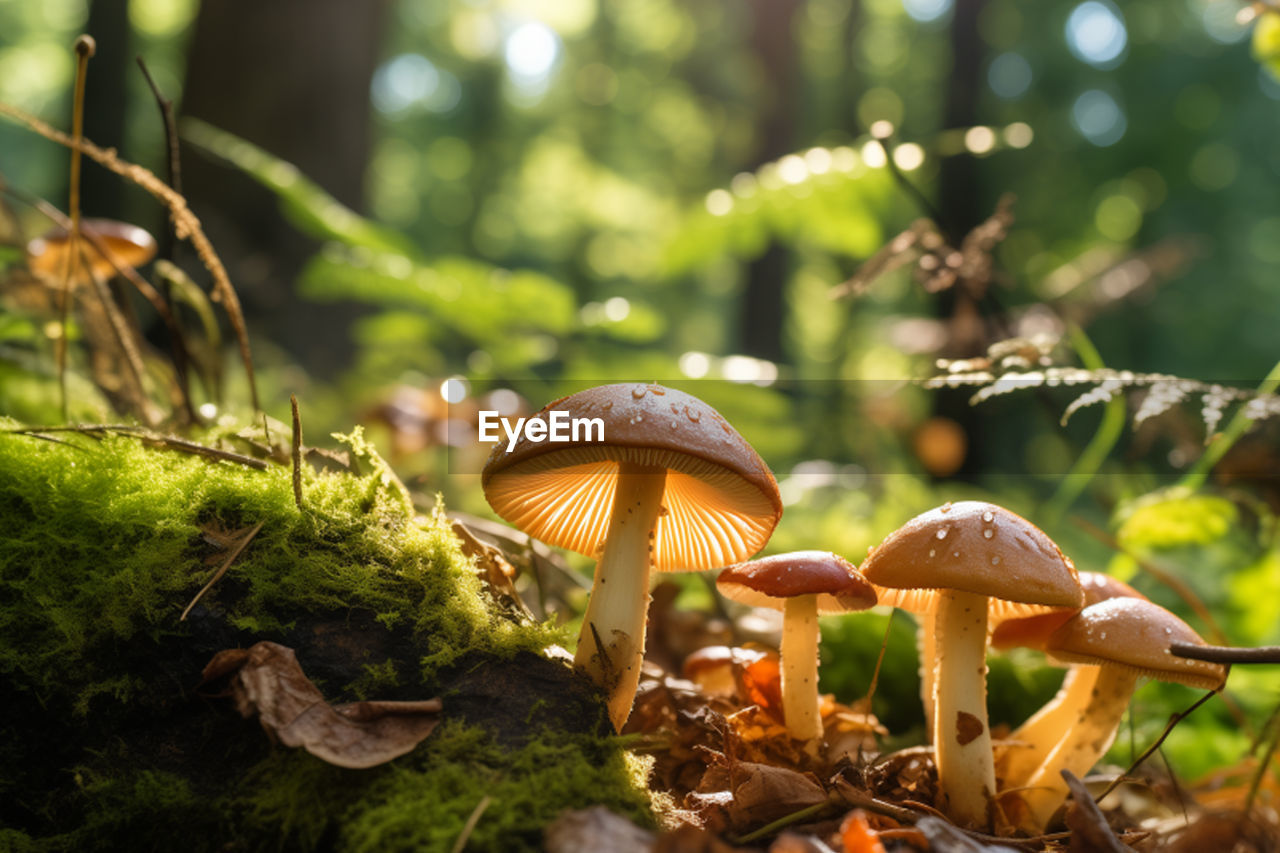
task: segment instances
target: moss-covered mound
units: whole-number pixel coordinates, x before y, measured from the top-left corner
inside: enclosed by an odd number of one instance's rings
[[[183,849],[448,850],[477,813],[467,850],[537,849],[541,828],[561,809],[600,802],[642,816],[648,803],[630,760],[607,734],[599,700],[565,667],[540,653],[559,636],[548,626],[517,622],[497,609],[439,511],[423,520],[358,435],[349,440],[360,473],[307,473],[302,511],[295,506],[289,468],[273,465],[263,470],[146,445],[133,437],[58,435],[59,442],[3,431],[0,447],[0,850]],[[224,700],[197,694],[202,667],[221,649],[247,646],[268,639],[295,648],[301,666],[329,700],[444,698],[443,724],[412,753],[369,771],[337,769],[308,754],[272,745],[255,721],[241,719]],[[241,538],[261,525],[225,575],[181,622],[181,612]]]

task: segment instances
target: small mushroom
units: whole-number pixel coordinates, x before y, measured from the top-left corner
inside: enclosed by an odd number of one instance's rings
[[[1099,667],[1091,692],[1077,696],[1075,719],[1058,734],[1058,742],[1028,779],[1023,798],[1029,813],[1024,827],[1036,833],[1044,829],[1070,792],[1061,772],[1068,769],[1074,776],[1083,776],[1111,746],[1139,678],[1148,677],[1210,690],[1221,689],[1227,674],[1223,665],[1174,656],[1169,649],[1172,642],[1203,645],[1203,640],[1180,618],[1144,598],[1114,598],[1086,607],[1054,631],[1045,642],[1045,651],[1050,657],[1067,664],[1085,664]]]
[[[701,648],[687,656],[682,667],[682,676],[698,685],[707,696],[728,697],[740,694],[739,678],[742,671],[774,654],[760,649],[715,645]]]
[[[729,567],[720,573],[716,586],[725,597],[750,606],[770,608],[783,611],[783,629],[781,645],[783,704],[785,722],[789,735],[797,740],[816,741],[823,735],[818,692],[818,614],[864,610],[876,605],[876,592],[853,565],[831,552],[803,551],[771,556]]]
[[[973,827],[989,827],[996,786],[986,704],[985,665],[990,599],[1043,606],[1080,608],[1082,596],[1075,569],[1050,538],[1027,520],[995,504],[972,501],[946,505],[913,518],[878,545],[862,564],[862,574],[876,586],[902,590],[937,590],[933,635],[937,664],[933,691],[935,759],[943,808],[956,823]]]
[[[108,219],[84,219],[81,223],[80,257],[75,266],[80,274],[71,276],[72,283],[86,282],[96,278],[106,280],[115,277],[117,266],[140,267],[153,258],[157,249],[155,240],[146,230],[133,225]],[[69,232],[62,228],[56,228],[28,242],[26,254],[28,267],[40,280],[57,283],[70,267],[71,240]],[[89,271],[84,269],[85,259],[90,263]]]
[[[782,513],[782,505],[772,473],[746,441],[715,410],[691,395],[658,385],[622,384],[591,388],[552,403],[530,418],[544,423],[543,436],[551,434],[551,412],[564,412],[567,419],[601,419],[604,436],[586,429],[564,441],[533,441],[528,424],[511,446],[500,441],[481,473],[485,496],[498,515],[542,541],[598,558],[592,592],[578,641],[575,664],[607,692],[610,720],[619,731],[628,717],[640,675],[649,591],[649,571],[704,571],[744,560],[765,546]]]
[[[1097,665],[1073,664],[1068,669],[1060,690],[1054,697],[1010,735],[1008,740],[1017,744],[1005,750],[998,759],[997,766],[1005,788],[1020,788],[1059,741],[1063,732],[1075,718],[1092,693],[1098,670]],[[990,645],[999,651],[1021,646],[1042,651],[1047,638],[1078,611],[1062,609],[1029,616],[1006,618],[994,627]],[[1145,600],[1145,596],[1127,584],[1104,574],[1086,571],[1078,573],[1086,607],[1112,598],[1127,597]]]

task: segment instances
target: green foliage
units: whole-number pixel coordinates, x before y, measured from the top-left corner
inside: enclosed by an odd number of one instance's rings
[[[1260,15],[1253,29],[1251,48],[1254,59],[1264,66],[1271,75],[1280,80],[1280,12],[1268,11]]]
[[[879,224],[895,189],[886,169],[869,167],[855,150],[846,146],[831,150],[818,148],[766,164],[754,173],[743,173],[734,178],[732,192],[722,189],[711,191],[701,207],[690,212],[667,248],[667,272],[677,274],[730,255],[748,259],[761,255],[774,240],[801,247],[811,247],[850,257],[869,257],[886,238]]]
[[[1213,495],[1191,493],[1183,488],[1148,494],[1126,509],[1119,520],[1117,538],[1126,548],[1147,549],[1167,549],[1198,545],[1209,545],[1225,537],[1239,521],[1239,514],[1234,504],[1227,500]]]

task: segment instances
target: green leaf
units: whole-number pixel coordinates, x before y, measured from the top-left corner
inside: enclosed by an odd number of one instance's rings
[[[1117,532],[1117,539],[1127,548],[1145,549],[1150,548],[1166,549],[1211,544],[1225,537],[1238,520],[1238,513],[1234,503],[1216,496],[1193,493],[1183,489],[1173,489],[1148,495],[1126,512]]]
[[[567,286],[539,273],[528,271],[508,271],[462,257],[442,257],[428,264],[414,261],[405,255],[356,249],[330,244],[307,264],[301,276],[300,291],[307,298],[323,300],[352,299],[381,307],[422,309],[449,328],[478,342],[486,342],[499,331],[532,330],[561,335],[572,327],[576,314],[573,297]]]
[[[185,118],[181,125],[181,136],[190,143],[231,163],[277,195],[285,215],[300,231],[319,239],[335,240],[348,245],[386,251],[408,253],[413,251],[412,244],[405,236],[362,217],[338,201],[305,176],[293,165],[272,155],[248,141],[194,118]]]

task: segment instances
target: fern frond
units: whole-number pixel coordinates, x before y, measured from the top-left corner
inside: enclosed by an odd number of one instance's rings
[[[990,347],[985,357],[966,359],[941,359],[936,363],[940,373],[924,381],[924,387],[933,389],[977,386],[969,402],[974,405],[1005,394],[1036,388],[1085,387],[1068,405],[1060,418],[1064,426],[1079,409],[1109,401],[1130,392],[1143,393],[1133,417],[1135,428],[1194,397],[1200,397],[1200,416],[1206,427],[1206,444],[1217,430],[1228,409],[1237,405],[1247,421],[1256,422],[1280,415],[1280,396],[1158,373],[1141,373],[1107,368],[1090,370],[1077,367],[1055,365],[1053,355],[1058,339],[1044,336],[1033,339],[1016,338],[998,342]]]

